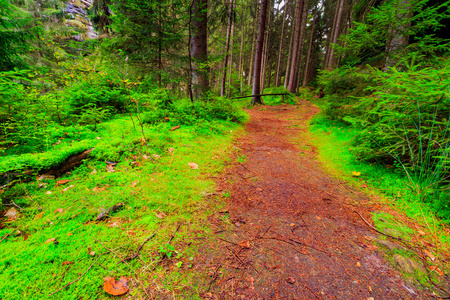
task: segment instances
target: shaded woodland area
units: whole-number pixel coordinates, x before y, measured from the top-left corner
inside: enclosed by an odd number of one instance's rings
[[[189,280],[180,277],[176,270],[192,270],[195,251],[184,245],[174,245],[174,238],[187,232],[180,224],[189,224],[202,239],[209,234],[203,223],[212,207],[203,207],[205,197],[216,196],[223,200],[231,197],[228,190],[216,191],[213,182],[233,154],[241,165],[247,158],[230,150],[233,137],[250,120],[245,108],[259,109],[260,105],[290,105],[313,119],[302,126],[318,139],[329,144],[317,149],[342,162],[337,168],[357,184],[371,184],[410,215],[424,220],[430,231],[450,221],[450,2],[445,0],[134,0],[0,0],[0,280],[0,299],[42,299],[55,296],[78,299],[85,295],[104,295],[98,288],[106,276],[132,273],[140,296],[146,295],[145,282],[172,292],[176,290],[163,275],[170,268],[170,280],[189,286]],[[97,268],[98,253],[105,251],[115,259],[101,260],[103,268]],[[86,281],[77,273],[81,269],[93,275]],[[441,250],[434,230],[436,256]],[[442,234],[443,245],[450,239]],[[224,214],[222,222],[229,222]]]

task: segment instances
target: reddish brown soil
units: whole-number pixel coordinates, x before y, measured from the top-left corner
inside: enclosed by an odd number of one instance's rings
[[[236,145],[239,149],[236,160],[218,180],[219,191],[228,193],[228,209],[211,217],[210,222],[215,228],[214,243],[204,248],[205,261],[197,267],[209,275],[199,281],[199,288],[203,299],[404,299],[430,299],[430,292],[418,289],[405,279],[386,262],[370,240],[379,235],[370,229],[354,211],[358,211],[371,222],[370,212],[372,205],[369,198],[360,192],[353,191],[325,172],[318,161],[308,133],[307,121],[318,109],[308,102],[301,102],[298,106],[256,107],[248,110],[251,120],[246,126],[244,135],[237,140]]]

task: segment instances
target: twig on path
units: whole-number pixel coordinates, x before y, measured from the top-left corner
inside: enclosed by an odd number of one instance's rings
[[[322,300],[322,298],[320,297],[315,293],[305,284],[305,288],[307,288],[317,299]]]
[[[364,218],[361,214],[354,210],[354,211],[370,228],[379,233],[386,236],[397,240],[404,241],[404,240],[398,237],[395,237],[391,235],[385,233],[379,230],[374,227],[364,219]]]
[[[10,201],[12,202],[8,204],[2,204],[5,206],[14,206],[22,210],[26,210],[16,204],[14,201]]]
[[[95,240],[99,242],[100,242],[103,247],[107,250],[112,253],[123,262],[129,267],[131,271],[137,275],[136,271],[119,255],[112,249],[107,248],[103,243],[101,240]]]
[[[295,251],[303,255],[307,255],[307,253],[304,253],[299,250],[296,248],[294,243],[281,239],[274,237],[268,237],[263,239],[271,239],[276,240],[292,245]]]
[[[175,235],[178,231],[181,226],[181,224],[179,224],[176,229],[175,231],[169,240],[168,243],[169,245],[171,243],[175,236]]]
[[[124,261],[128,261],[136,258],[139,254],[145,243],[146,243],[156,235],[157,234],[154,234],[150,236],[140,245],[135,254],[124,259]]]
[[[13,229],[12,231],[8,233],[4,236],[2,238],[0,241],[0,243],[4,240],[16,230],[17,229]]]
[[[270,230],[271,226],[269,226],[262,236],[258,237],[255,237],[261,239],[262,239],[269,230]]]
[[[338,259],[341,264],[344,270],[349,277],[351,277],[351,276],[348,272],[343,263],[337,256],[336,258],[336,262]]]
[[[308,248],[310,248],[317,251],[330,255],[330,253],[328,252],[317,248],[309,245],[305,243],[295,240],[291,238],[288,239],[293,242],[304,246]]]
[[[59,289],[55,291],[50,294],[49,293],[49,297],[62,290],[76,282],[84,276],[94,265],[98,260],[100,257],[99,255],[96,260],[92,263],[86,271],[76,279],[74,281],[70,282],[64,286]]]
[[[218,239],[228,243],[235,245],[239,245],[237,243],[231,242],[227,240],[223,239],[219,237],[216,238]]]

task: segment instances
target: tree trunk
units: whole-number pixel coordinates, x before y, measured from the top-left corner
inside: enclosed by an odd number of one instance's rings
[[[254,65],[253,66],[255,49],[257,35],[258,17],[258,6],[256,9],[255,24],[253,30],[253,37],[251,53],[249,68],[248,75],[248,81],[247,85],[249,85],[250,86],[252,78]],[[255,4],[257,5],[257,0],[255,0]]]
[[[287,8],[286,10],[287,3],[284,7],[284,12],[282,18],[283,18],[282,27],[280,38],[278,56],[277,66],[275,78],[275,87],[277,87],[279,86],[279,82],[281,78],[281,71],[280,69],[282,64],[281,61],[283,47],[284,35],[284,31]]]
[[[233,55],[234,39],[235,27],[235,23],[233,19],[232,20],[231,30],[230,43],[230,61],[229,72],[228,87],[228,91],[227,96],[230,97],[231,97],[232,80],[233,62]]]
[[[284,84],[284,88],[287,89],[289,80],[289,74],[291,63],[292,52],[292,48],[294,40],[294,24],[296,20],[295,16],[293,19],[291,31],[291,35],[290,36],[288,57],[286,65],[285,77]]]
[[[332,40],[332,44],[336,44],[339,36],[341,21],[342,13],[344,4],[344,0],[340,0],[338,4],[339,8],[337,17],[336,22],[336,26],[334,32],[334,34]],[[335,63],[335,50],[331,48],[330,50],[329,64],[328,65],[329,67],[333,67]],[[331,43],[330,46],[331,47]]]
[[[259,24],[257,44],[256,50],[255,61],[255,66],[254,70],[253,83],[252,94],[255,95],[252,99],[251,105],[262,104],[261,98],[260,94],[260,81],[261,73],[262,53],[264,42],[264,38],[266,22],[267,4],[268,0],[261,0],[261,7]]]
[[[299,50],[300,34],[302,22],[302,16],[303,12],[304,0],[300,0],[296,11],[297,19],[295,30],[293,49],[291,61],[291,63],[289,81],[288,90],[292,93],[296,92],[295,91],[296,79],[296,75],[298,71],[298,65],[297,65]]]
[[[221,88],[221,92],[220,94],[222,97],[225,96],[226,81],[228,62],[230,45],[230,41],[232,22],[232,18],[233,10],[234,0],[231,0],[230,2],[229,15],[229,19],[227,29],[226,47],[225,52],[226,53],[224,63],[224,68],[223,72]]]
[[[295,74],[295,91],[297,91],[301,81],[300,71],[302,70],[303,60],[305,44],[306,28],[308,16],[308,1],[306,1],[304,7],[302,17],[302,22],[299,45],[299,54],[297,70],[297,74]]]
[[[326,69],[330,67],[329,60],[330,62],[330,57],[332,49],[331,46],[334,34],[336,28],[337,16],[338,16],[339,4],[340,0],[338,0],[338,1],[335,5],[335,11],[333,19],[333,23],[331,27],[331,29],[328,35],[327,40],[326,52],[323,65],[324,69]]]
[[[307,56],[305,65],[304,76],[302,86],[305,87],[306,87],[309,69],[309,65],[311,54],[313,42],[314,32],[314,30],[316,18],[317,13],[315,9],[314,13],[313,20],[311,27],[311,31],[309,44]]]
[[[193,60],[192,81],[193,99],[198,99],[204,96],[204,94],[208,91],[209,87],[208,74],[209,69],[203,66],[207,65],[208,56],[207,58],[207,0],[193,0],[192,12],[193,16],[192,26],[193,28],[193,34],[191,38],[191,50],[190,52]]]
[[[239,88],[240,94],[242,97],[243,83],[243,51],[244,37],[245,27],[244,16],[246,11],[245,9],[242,13],[241,22],[243,23],[241,29],[241,41],[240,45],[239,64]]]
[[[265,35],[265,41],[263,51],[263,61],[262,65],[261,84],[261,93],[263,93],[265,85],[265,78],[267,71],[267,67],[269,56],[269,49],[270,47],[269,42],[270,38],[269,34],[269,30],[267,29]],[[266,28],[270,28],[269,27],[271,22],[272,16],[272,0],[268,0],[269,12],[268,20],[267,21]]]

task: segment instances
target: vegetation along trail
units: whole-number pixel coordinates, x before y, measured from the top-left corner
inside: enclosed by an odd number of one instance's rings
[[[252,119],[246,126],[246,133],[235,144],[239,148],[237,161],[218,179],[219,190],[229,191],[228,207],[210,220],[217,225],[215,241],[205,255],[205,265],[209,276],[202,282],[207,292],[201,295],[206,299],[423,299],[429,298],[431,293],[418,290],[411,282],[407,282],[380,255],[374,242],[382,240],[384,236],[374,231],[362,219],[371,220],[370,214],[374,206],[368,197],[345,186],[325,173],[317,159],[307,127],[308,119],[319,110],[309,102],[303,101],[294,107],[289,105],[255,107],[247,111]],[[232,225],[225,229],[222,220],[228,217]],[[395,244],[392,238],[391,245],[403,246]]]

